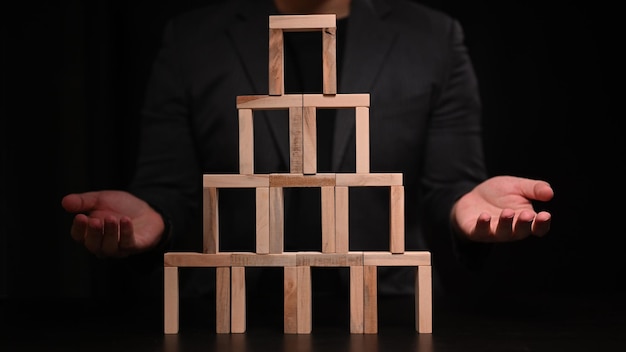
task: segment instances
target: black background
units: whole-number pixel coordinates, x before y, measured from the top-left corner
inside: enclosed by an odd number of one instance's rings
[[[466,40],[478,75],[484,106],[484,127],[487,158],[490,174],[509,174],[546,179],[554,186],[556,196],[550,203],[538,205],[553,212],[553,229],[547,237],[496,246],[480,283],[503,297],[508,293],[533,292],[613,292],[623,290],[626,282],[624,213],[624,144],[619,121],[624,116],[617,103],[622,97],[616,55],[624,40],[612,28],[617,8],[608,1],[585,2],[585,6],[570,2],[432,0],[423,2],[457,17],[466,31]],[[139,112],[150,65],[158,49],[165,21],[176,14],[211,1],[192,0],[82,1],[81,0],[15,2],[3,12],[1,59],[2,100],[0,198],[0,296],[12,298],[31,297],[107,297],[115,294],[118,271],[113,261],[96,259],[69,238],[71,216],[63,211],[59,202],[65,193],[123,187],[129,179],[135,154]]]

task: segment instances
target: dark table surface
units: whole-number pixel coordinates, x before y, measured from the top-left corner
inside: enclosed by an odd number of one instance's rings
[[[214,302],[181,300],[179,333],[174,335],[163,334],[162,307],[158,300],[129,299],[123,302],[94,299],[5,299],[0,301],[0,320],[2,324],[0,351],[286,351],[482,351],[626,351],[626,305],[623,293],[598,293],[580,294],[546,293],[532,295],[520,294],[498,299],[456,304],[447,302],[443,305],[435,298],[433,309],[433,334],[418,334],[414,328],[414,305],[412,297],[379,297],[379,333],[374,335],[349,334],[349,319],[346,299],[319,299],[313,306],[313,332],[306,335],[285,335],[282,331],[282,308],[273,301],[249,306],[247,332],[243,334],[216,334],[214,322]]]

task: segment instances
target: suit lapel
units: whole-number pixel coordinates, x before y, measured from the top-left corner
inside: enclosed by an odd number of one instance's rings
[[[251,0],[253,1],[242,1],[243,5],[239,12],[238,21],[229,27],[229,32],[240,58],[244,70],[245,70],[253,90],[247,94],[258,94],[265,95],[269,92],[268,88],[269,26],[269,15],[276,13],[271,1]],[[281,137],[288,135],[288,126],[283,119],[270,118],[265,111],[258,111],[254,113],[256,123],[267,123],[274,142],[284,163],[288,166],[289,154],[288,139]]]
[[[388,10],[384,1],[368,0],[352,0],[351,14],[348,20],[347,34],[345,51],[341,71],[340,86],[337,93],[368,93],[373,90],[377,75],[381,68],[391,48],[396,35],[382,20]],[[347,152],[350,148],[350,143],[355,143],[354,127],[355,123],[352,112],[347,109],[338,109],[333,144],[333,158],[332,162],[333,170],[354,170],[355,166],[352,159],[347,157]]]

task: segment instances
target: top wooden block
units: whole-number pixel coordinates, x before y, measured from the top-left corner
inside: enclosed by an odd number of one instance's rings
[[[320,30],[323,28],[331,28],[336,27],[336,14],[330,14],[326,15],[285,15],[269,16],[269,29],[279,29],[295,31],[305,31]]]

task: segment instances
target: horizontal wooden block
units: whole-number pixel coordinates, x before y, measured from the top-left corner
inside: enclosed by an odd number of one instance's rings
[[[262,110],[285,109],[292,107],[301,107],[303,102],[303,98],[301,94],[285,94],[283,95],[251,95],[237,96],[236,103],[238,109],[255,109]]]
[[[329,108],[346,108],[369,107],[370,101],[370,94],[337,94],[333,95],[315,94],[303,94],[303,106],[306,107]]]
[[[393,254],[389,252],[363,252],[363,265],[374,266],[431,266],[431,253],[428,251],[408,251],[400,254]]]
[[[305,252],[297,252],[297,266],[331,267],[336,267],[359,266],[363,265],[363,252],[337,253],[306,252]]]
[[[283,267],[296,266],[296,253],[279,253],[263,254],[234,252],[232,255],[232,266],[251,267]]]
[[[231,266],[231,253],[214,253],[210,254],[206,253],[186,252],[170,252],[164,254],[164,267],[222,267]]]
[[[335,186],[335,174],[325,174],[322,173],[311,175],[297,174],[269,174],[269,183],[270,187],[314,187]]]
[[[332,27],[336,27],[336,14],[323,14],[319,15],[277,15],[269,16],[269,29],[282,29],[288,31],[294,31],[298,30],[303,31],[311,31],[317,29],[321,30],[323,28]]]
[[[246,188],[269,187],[269,175],[265,174],[203,174],[203,187],[208,188]]]
[[[366,186],[391,186],[402,185],[403,181],[403,173],[376,173],[364,174],[342,173],[338,173],[336,176],[336,186],[345,186],[349,187]]]

